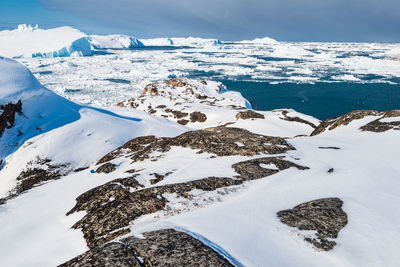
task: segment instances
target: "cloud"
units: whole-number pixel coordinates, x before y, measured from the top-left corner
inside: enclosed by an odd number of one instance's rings
[[[57,10],[69,12],[96,20],[102,25],[117,27],[123,31],[145,37],[154,36],[186,36],[191,35],[215,37],[223,39],[241,39],[268,36],[281,40],[295,40],[304,41],[308,40],[335,41],[400,41],[398,30],[400,26],[400,1],[396,0],[167,0],[68,0],[39,0],[44,6]]]

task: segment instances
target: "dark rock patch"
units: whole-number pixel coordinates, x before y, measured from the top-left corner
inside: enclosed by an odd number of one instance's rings
[[[326,131],[327,130],[333,130],[340,126],[347,125],[353,121],[356,120],[361,119],[367,116],[376,116],[380,114],[380,112],[373,110],[357,110],[348,113],[342,116],[324,120],[311,134],[311,136],[314,136]]]
[[[290,112],[286,111],[282,111],[282,115],[284,116],[284,120],[293,122],[297,122],[309,125],[310,126],[313,128],[317,128],[317,126],[312,123],[311,122],[298,117],[291,117],[286,115]]]
[[[122,241],[132,248],[143,261],[143,266],[184,266],[188,267],[207,266],[234,266],[213,250],[202,243],[198,240],[185,233],[177,231],[173,229],[166,229],[157,231],[149,232],[142,234],[146,239],[141,239],[134,237],[129,237],[123,240]]]
[[[333,173],[334,172],[334,168],[330,168],[328,171],[328,173]]]
[[[248,111],[244,111],[237,113],[236,118],[239,119],[245,120],[250,119],[265,119],[265,116],[262,114],[255,112],[252,110],[246,110]]]
[[[294,167],[300,170],[305,170],[310,168],[304,167],[296,164],[292,162],[283,160],[278,157],[267,157],[265,158],[261,158],[237,163],[232,166],[239,175],[241,175],[237,177],[246,180],[251,180],[258,179],[278,173],[278,172],[289,168]],[[263,163],[267,166],[272,166],[270,167],[263,167]]]
[[[200,112],[192,112],[190,115],[190,120],[192,123],[197,122],[203,123],[204,122],[207,120],[207,116],[204,113]]]
[[[139,267],[141,266],[136,258],[132,253],[130,248],[125,245],[121,243],[111,242],[113,243],[108,243],[100,247],[95,248],[69,261],[58,266],[61,267],[98,267],[102,266],[117,267]]]
[[[390,111],[384,112],[384,115],[380,118],[369,123],[359,128],[363,131],[378,132],[376,133],[383,132],[390,130],[400,130],[400,110],[394,110]],[[392,118],[394,117],[398,117],[398,120],[394,120],[390,122],[383,122],[380,120],[387,118]]]
[[[168,80],[167,79],[166,83],[168,86],[175,87],[184,87],[189,85],[187,81],[184,80],[186,79],[176,78],[172,78]]]
[[[252,156],[263,153],[268,154],[280,154],[295,149],[283,138],[266,136],[252,133],[244,129],[228,127],[216,127],[200,130],[187,132],[176,137],[170,138],[157,138],[153,136],[138,137],[128,142],[119,148],[111,152],[98,161],[97,165],[111,160],[124,155],[131,158],[133,162],[149,159],[152,152],[167,152],[174,146],[196,149],[201,150],[197,153],[210,153],[219,156],[229,156],[233,155]],[[243,147],[238,147],[237,142],[243,143]]]
[[[196,189],[206,191],[213,191],[219,188],[224,187],[241,184],[242,181],[229,178],[224,178],[210,177],[204,179],[190,182],[147,188],[131,192],[129,187],[121,186],[124,181],[120,180],[116,183],[115,181],[93,189],[83,194],[77,198],[77,204],[67,215],[83,210],[88,213],[72,227],[76,229],[82,229],[85,238],[89,247],[92,248],[103,244],[111,239],[118,237],[114,231],[128,226],[130,222],[138,218],[143,215],[151,214],[164,209],[169,201],[162,195],[175,193],[181,197],[188,196],[190,191]],[[113,200],[109,201],[112,196]],[[127,233],[124,231],[122,235]]]
[[[157,84],[150,84],[146,86],[143,90],[141,95],[142,97],[148,95],[152,96],[154,95],[158,95],[158,88]]]
[[[16,104],[10,103],[4,106],[0,106],[0,107],[3,111],[1,115],[0,116],[0,137],[1,137],[5,130],[13,127],[15,120],[15,115],[16,113],[21,114],[22,112],[22,103],[20,99]]]
[[[317,147],[320,149],[329,149],[336,150],[340,150],[340,148],[338,147]]]
[[[107,174],[112,172],[116,170],[116,165],[108,162],[99,167],[96,171],[96,173],[105,173]]]
[[[143,266],[149,267],[154,266],[185,266],[189,267],[206,266],[234,266],[216,252],[188,234],[171,229],[166,229],[144,233],[145,240],[134,237],[129,237],[122,240],[122,242],[113,242],[94,248],[83,254],[59,266],[62,267],[83,267],[106,266],[114,267]]]
[[[327,251],[332,249],[336,245],[335,241],[327,240],[330,239],[337,238],[340,230],[346,226],[348,222],[346,213],[342,209],[343,201],[338,198],[326,198],[312,201],[301,204],[291,209],[278,212],[277,214],[282,223],[286,224],[292,227],[296,227],[300,230],[313,230],[317,231],[317,239],[307,238],[305,240],[311,243],[318,248]]]
[[[189,122],[189,120],[183,119],[179,120],[176,122],[182,125],[187,125]]]
[[[64,164],[52,164],[50,159],[43,159],[37,158],[36,160],[28,163],[26,170],[22,171],[17,178],[17,185],[14,189],[10,191],[7,197],[2,199],[0,202],[4,202],[17,196],[45,182],[58,179],[65,175],[69,172],[68,165]]]

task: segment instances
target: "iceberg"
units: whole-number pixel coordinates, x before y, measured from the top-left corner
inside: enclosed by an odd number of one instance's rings
[[[246,43],[263,44],[277,44],[278,42],[277,40],[267,37],[263,37],[265,38],[258,38],[251,40],[245,40],[238,42],[241,43]]]
[[[92,55],[91,47],[86,35],[78,30],[67,26],[50,29],[40,29],[38,25],[34,26],[23,24],[17,27],[17,29],[0,31],[0,55],[13,58],[20,57],[58,57],[81,56],[88,56]]]
[[[217,39],[197,38],[193,37],[189,37],[187,38],[162,38],[146,39],[142,39],[143,44],[146,46],[208,46],[221,45],[224,43],[223,42]]]
[[[144,44],[136,38],[125,35],[122,35],[116,34],[114,35],[104,35],[106,36],[98,35],[90,35],[88,38],[90,44],[93,49],[124,49],[142,47],[144,46]]]

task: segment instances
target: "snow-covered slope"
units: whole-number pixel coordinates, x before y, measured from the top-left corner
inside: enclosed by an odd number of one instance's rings
[[[398,266],[400,261],[398,250],[400,243],[400,217],[396,209],[399,202],[400,112],[357,111],[323,122],[288,109],[269,111],[254,111],[240,94],[228,91],[219,83],[178,78],[147,86],[140,97],[125,101],[107,110],[73,103],[44,88],[26,68],[12,60],[0,58],[0,106],[21,101],[22,111],[15,113],[15,123],[7,125],[0,139],[5,162],[0,171],[0,266],[57,266],[89,250],[96,263],[116,256],[103,246],[117,245],[117,263],[133,257],[132,250],[143,260],[153,261],[163,259],[179,261],[196,255],[204,244],[226,260],[222,266]],[[152,239],[132,240],[132,236],[148,235],[148,231],[171,228],[187,234],[182,241],[169,236],[143,250],[137,249]],[[300,214],[300,223],[292,216],[293,228],[277,214],[303,203],[310,209]],[[179,246],[193,239],[202,241],[190,255],[177,253]],[[325,206],[320,206],[311,201],[327,201]],[[87,258],[76,258],[82,266]],[[200,257],[212,257],[208,253]]]
[[[142,42],[137,39],[136,38],[124,35],[89,35],[88,39],[93,49],[122,49],[133,48],[142,47],[144,46]]]
[[[57,57],[80,56],[87,56],[92,54],[92,50],[85,34],[77,30],[70,27],[62,27],[45,30],[30,26],[20,25],[18,29],[10,31],[8,30],[0,31],[0,56],[13,57]]]

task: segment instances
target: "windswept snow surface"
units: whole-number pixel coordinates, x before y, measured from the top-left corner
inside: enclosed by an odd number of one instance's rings
[[[0,31],[0,56],[13,57],[57,57],[80,56],[87,56],[93,54],[85,34],[77,30],[67,26],[45,30],[30,26],[25,25],[21,25],[15,30],[8,30]]]
[[[136,38],[124,35],[89,35],[88,39],[93,49],[124,49],[142,47],[144,46],[142,42],[137,39]]]
[[[228,196],[216,193],[207,195],[206,199],[216,199],[217,204],[198,209],[188,208],[189,212],[157,220],[155,216],[145,216],[132,224],[132,229],[139,237],[142,232],[163,228],[174,228],[188,232],[193,232],[207,238],[206,242],[212,246],[221,247],[237,262],[245,266],[333,266],[337,267],[348,266],[400,266],[400,256],[398,252],[400,245],[400,214],[396,212],[400,198],[398,191],[400,184],[398,177],[400,170],[398,162],[400,144],[399,131],[391,131],[383,133],[361,132],[357,128],[375,118],[369,117],[352,123],[339,129],[317,136],[288,139],[296,148],[287,159],[311,168],[306,171],[290,169],[269,177],[248,183],[245,187]],[[308,201],[330,197],[338,197],[344,201],[343,209],[348,215],[349,222],[339,234],[335,248],[328,252],[320,251],[303,240],[312,234],[289,227],[281,223],[276,213]],[[185,200],[177,198],[170,206],[183,209]],[[340,150],[320,149],[319,146],[337,146]],[[205,160],[197,159],[196,165],[207,164]],[[335,168],[333,173],[326,172],[331,168]]]
[[[170,200],[170,209],[185,210],[182,214],[157,213],[141,217],[130,225],[136,235],[148,230],[171,227],[190,233],[229,258],[233,262],[240,266],[400,266],[400,257],[398,251],[400,244],[400,215],[397,211],[400,168],[398,163],[400,143],[398,131],[392,130],[382,133],[360,132],[359,127],[377,118],[369,116],[316,136],[290,138],[286,140],[297,149],[283,155],[285,159],[310,168],[304,171],[289,169],[269,177],[217,192],[197,192],[203,199],[200,205],[185,205],[187,200],[178,198],[172,194],[164,196]],[[132,165],[129,161],[114,162],[118,165],[117,171],[110,174],[97,174],[95,162],[101,157],[132,138],[145,135],[174,136],[192,129],[132,108],[115,108],[102,109],[75,104],[43,88],[27,69],[12,60],[2,58],[0,62],[0,89],[2,101],[13,101],[22,98],[24,117],[17,117],[15,128],[7,129],[1,140],[8,144],[15,143],[14,136],[18,127],[33,127],[43,117],[45,122],[65,115],[67,119],[60,119],[57,127],[50,127],[26,141],[13,153],[6,157],[6,163],[0,173],[0,197],[6,196],[8,191],[15,186],[17,175],[25,168],[26,163],[39,157],[48,158],[56,163],[67,163],[74,169],[80,167],[90,167],[85,170],[70,173],[61,179],[40,185],[0,206],[0,266],[56,266],[88,250],[81,231],[70,229],[85,213],[65,215],[75,204],[75,200],[80,194],[114,179],[127,176],[126,170],[133,168],[138,169],[145,167],[155,173],[173,169],[175,173],[163,180],[162,184],[184,182],[205,176],[234,175],[233,163],[243,160],[243,156],[214,157],[208,153],[198,154],[196,149],[174,147],[158,161],[145,160]],[[349,223],[339,234],[335,248],[328,252],[320,252],[301,239],[310,233],[300,232],[281,223],[276,215],[278,211],[291,208],[303,202],[325,197],[340,197],[344,202],[344,210],[348,215]],[[245,121],[242,126],[258,133],[284,135],[291,131],[293,137],[301,127],[290,127],[290,122],[269,118],[263,123]],[[294,111],[287,110],[289,117],[302,116]],[[204,93],[212,95],[217,93],[204,87]],[[341,149],[322,149],[318,147],[337,147]],[[265,115],[276,116],[266,111]],[[335,172],[327,173],[333,167]]]

